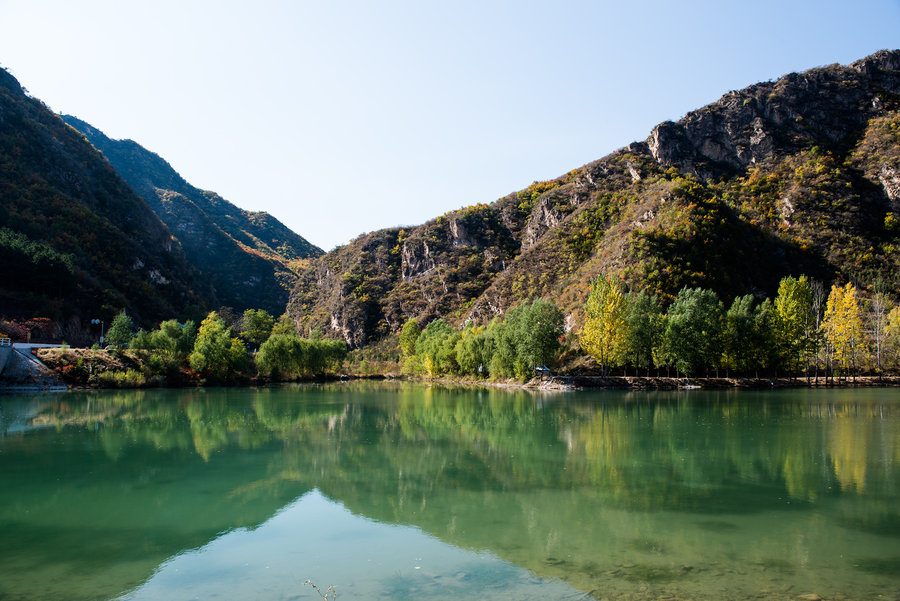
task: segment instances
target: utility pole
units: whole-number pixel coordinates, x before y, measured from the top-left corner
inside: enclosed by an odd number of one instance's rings
[[[92,319],[91,324],[97,325],[97,324],[101,325],[101,333],[99,341],[101,348],[104,342],[104,323],[102,320],[98,319]]]

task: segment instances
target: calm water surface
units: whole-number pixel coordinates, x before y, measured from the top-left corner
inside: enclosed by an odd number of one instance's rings
[[[614,599],[796,599],[813,593],[827,599],[900,599],[900,389],[749,392],[588,392],[548,394],[393,385],[335,385],[260,389],[112,392],[0,397],[0,600],[272,600],[321,599],[305,581],[336,588],[339,600]]]

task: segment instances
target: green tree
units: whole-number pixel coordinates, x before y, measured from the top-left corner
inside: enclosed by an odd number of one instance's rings
[[[488,371],[491,353],[491,341],[484,326],[473,326],[469,325],[463,331],[456,345],[456,360],[462,373],[478,376],[486,376]]]
[[[416,343],[421,333],[421,329],[416,319],[412,318],[403,323],[399,336],[399,345],[401,352],[401,358],[402,368],[405,373],[414,374],[419,371],[419,367],[416,354]]]
[[[403,356],[410,356],[415,354],[415,349],[416,341],[421,333],[421,329],[418,322],[414,317],[405,322],[401,329],[399,337],[399,345]]]
[[[131,317],[126,314],[124,310],[117,314],[109,328],[106,335],[106,342],[115,347],[127,347],[134,335],[134,331],[135,325]]]
[[[152,349],[151,333],[146,331],[140,328],[129,343],[129,348],[137,350],[144,350],[148,351]]]
[[[684,287],[668,309],[665,337],[665,343],[668,361],[680,372],[693,375],[718,366],[722,352],[721,344],[724,316],[724,307],[712,290],[697,288],[692,289]]]
[[[600,276],[593,281],[591,290],[585,306],[585,321],[580,339],[581,347],[596,360],[605,376],[611,364],[622,364],[626,348],[628,307],[626,303],[626,297],[622,283],[617,279],[607,276]]]
[[[224,323],[216,312],[210,312],[201,324],[189,360],[191,368],[207,377],[219,380],[231,379],[237,370],[243,367],[247,360],[246,348],[240,340],[231,336],[230,328],[226,327]]]
[[[283,313],[276,321],[269,335],[280,334],[292,334],[296,335],[297,331],[294,322],[287,313]]]
[[[163,353],[171,358],[185,356],[191,352],[196,334],[196,324],[192,321],[188,321],[182,324],[173,319],[162,322],[157,330],[150,333],[150,348]]]
[[[438,318],[429,323],[416,340],[415,346],[416,354],[425,372],[431,377],[454,372],[457,368],[455,357],[455,340],[452,348],[447,348],[454,333],[450,325]]]
[[[323,339],[318,341],[321,351],[323,369],[323,373],[328,370],[336,370],[340,369],[347,356],[348,352],[347,344],[342,340]]]
[[[260,347],[255,359],[258,372],[263,375],[270,376],[274,379],[291,379],[299,375],[302,365],[302,345],[299,337],[291,333],[273,333]]]
[[[492,352],[489,359],[488,368],[490,377],[511,378],[516,375],[515,367],[517,354],[515,337],[508,320],[496,318],[487,325],[486,333]],[[508,316],[512,309],[506,314]]]
[[[230,378],[238,372],[245,370],[250,364],[249,356],[245,345],[239,338],[231,337],[227,352],[228,372],[227,376]]]
[[[534,375],[534,368],[538,366],[554,366],[560,347],[560,340],[564,331],[564,315],[553,302],[542,299],[537,299],[530,303],[524,303],[509,310],[504,320],[510,342],[514,349],[513,369],[515,376],[523,380]]]
[[[240,320],[239,333],[240,337],[253,347],[257,348],[268,339],[272,332],[275,322],[275,318],[265,310],[261,309],[246,309]]]
[[[756,336],[756,325],[755,314],[753,306],[754,302],[753,296],[748,294],[742,297],[737,297],[725,315],[725,325],[723,339],[723,365],[728,371],[733,370],[740,373],[746,373],[757,367]]]
[[[290,380],[302,377],[320,376],[339,367],[346,357],[347,347],[343,341],[324,339],[303,339],[293,333],[283,334],[274,332],[262,345],[256,356],[256,364],[259,374],[271,377],[276,380]]]
[[[771,300],[767,298],[757,306],[754,312],[754,335],[752,340],[753,360],[753,369],[757,371],[763,369],[775,368],[779,360],[779,352],[775,342],[776,316],[776,310]]]
[[[805,351],[811,342],[806,338],[812,307],[813,293],[810,283],[804,274],[798,278],[786,277],[781,280],[777,295],[774,301],[775,316],[774,323],[774,339],[779,357],[779,363],[793,375],[803,368]]]
[[[651,367],[657,364],[658,350],[661,345],[665,327],[665,316],[657,296],[642,291],[635,295],[632,294],[627,302],[625,353],[627,360],[638,369],[646,369],[648,374]]]

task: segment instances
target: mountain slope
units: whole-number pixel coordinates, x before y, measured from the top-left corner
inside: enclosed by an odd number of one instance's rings
[[[181,248],[164,224],[115,172],[96,150],[38,100],[28,97],[14,77],[0,69],[0,266],[0,315],[10,317],[49,317],[78,324],[95,317],[107,319],[124,307],[140,321],[151,321],[178,315],[195,314],[203,308],[209,292],[197,284],[196,273],[185,260]]]
[[[569,314],[569,326],[576,326],[592,279],[602,272],[619,274],[631,285],[672,299],[682,286],[712,287],[726,301],[742,293],[773,296],[783,275],[806,273],[825,282],[853,280],[864,285],[882,276],[895,293],[900,291],[900,238],[900,51],[883,51],[849,66],[831,65],[736,91],[678,121],[659,124],[645,142],[638,142],[553,180],[540,182],[500,200],[455,211],[414,228],[386,230],[365,235],[315,261],[301,275],[290,299],[289,314],[305,329],[319,328],[360,347],[390,334],[410,317],[486,320],[530,296],[552,297]]]
[[[165,160],[130,140],[112,140],[92,126],[72,116],[64,115],[63,119],[87,138],[109,161],[116,170],[153,209],[181,242],[188,260],[209,279],[215,290],[217,302],[241,310],[248,308],[263,308],[276,314],[282,312],[296,277],[293,265],[297,260],[318,257],[323,251],[289,229],[269,214],[242,210],[213,192],[200,190],[187,183]]]

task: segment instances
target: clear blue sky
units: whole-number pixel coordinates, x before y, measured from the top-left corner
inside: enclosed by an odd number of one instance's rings
[[[647,135],[654,125],[710,103],[728,91],[795,71],[838,62],[846,64],[882,48],[900,48],[900,0],[715,2],[711,1],[451,1],[192,1],[0,0],[0,61],[28,90],[58,112],[73,114],[116,138],[130,138],[162,156],[193,185],[216,191],[242,208],[268,211],[309,240],[327,249],[381,227],[417,224],[457,207],[495,200],[536,180],[553,178]]]

